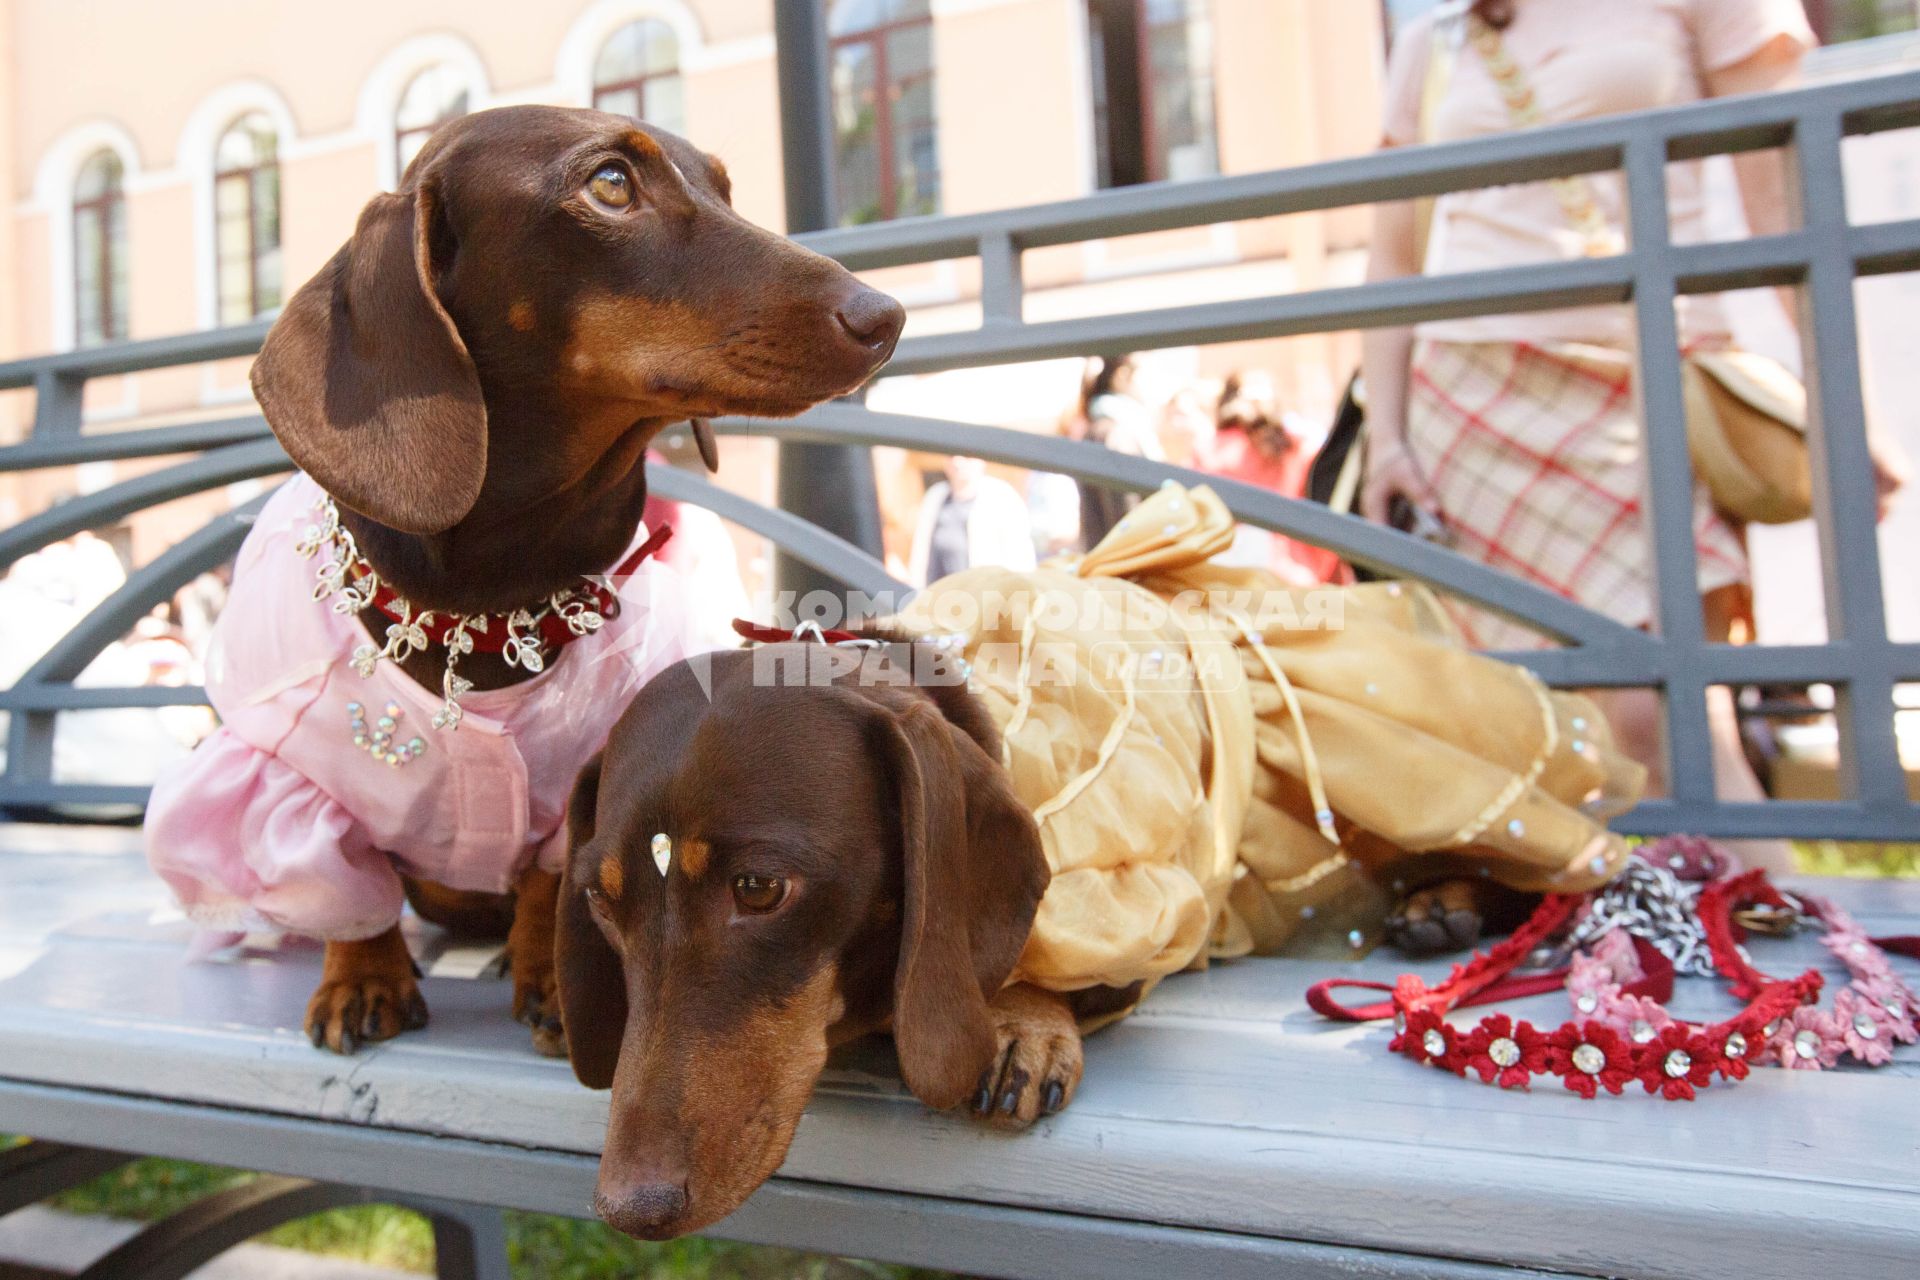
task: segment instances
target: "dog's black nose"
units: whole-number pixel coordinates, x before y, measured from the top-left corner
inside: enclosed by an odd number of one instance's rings
[[[628,1236],[646,1239],[664,1239],[672,1224],[683,1217],[688,1207],[688,1197],[684,1184],[668,1183],[638,1184],[612,1195],[603,1191],[595,1196],[595,1212],[607,1223]]]
[[[888,295],[864,286],[859,286],[836,308],[835,317],[848,335],[859,344],[874,351],[890,353],[904,326],[905,312],[901,305]]]

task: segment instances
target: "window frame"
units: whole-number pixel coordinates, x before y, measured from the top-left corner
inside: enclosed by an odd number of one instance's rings
[[[71,272],[74,312],[74,343],[76,347],[104,345],[127,340],[128,314],[122,309],[128,300],[115,289],[115,243],[113,232],[116,222],[124,229],[126,214],[126,162],[113,147],[100,147],[88,153],[75,171],[70,216],[70,231],[73,246]],[[84,218],[94,217],[100,225],[95,259],[95,301],[100,322],[98,335],[90,335],[86,330],[80,247],[84,241],[80,229]],[[111,158],[117,168],[111,182],[99,195],[83,199],[78,196],[79,183],[89,167],[102,156]]]
[[[392,119],[394,172],[396,185],[405,172],[411,158],[407,153],[407,141],[418,137],[422,145],[441,126],[470,112],[474,91],[460,67],[451,61],[443,59],[420,66],[407,77],[394,104]],[[452,73],[461,80],[460,94],[463,104],[459,110],[449,112],[444,110],[429,124],[406,126],[402,124],[400,117],[410,92],[423,77],[443,72]]]
[[[829,39],[829,68],[842,48],[866,43],[873,61],[876,92],[876,130],[879,145],[880,211],[876,221],[884,222],[899,219],[899,179],[896,157],[894,117],[895,83],[889,69],[887,45],[893,33],[919,26],[927,26],[930,46],[933,35],[932,3],[924,15],[898,19]],[[929,57],[926,69],[898,82],[902,97],[906,88],[921,81],[934,82],[937,70],[937,59]],[[835,180],[837,197],[839,180],[839,134],[836,128]],[[940,184],[936,175],[933,192],[936,215],[940,205]],[[933,123],[936,139],[939,127],[937,111]],[[842,207],[835,214],[843,219],[846,212]]]
[[[684,113],[685,92],[684,75],[684,42],[674,24],[659,16],[642,14],[613,28],[597,45],[589,70],[589,100],[592,110],[608,110],[602,104],[603,97],[631,91],[640,110],[631,114],[631,118],[644,123],[660,123],[660,127],[668,127],[666,123],[648,121],[644,114],[647,99],[646,87],[649,83],[671,78],[681,81],[681,99]],[[674,62],[671,70],[644,72],[638,76],[623,80],[602,83],[598,78],[599,63],[613,40],[632,27],[650,23],[662,27],[674,41]]]
[[[1132,54],[1134,111],[1116,116],[1112,106],[1113,90],[1109,82],[1104,105],[1096,92],[1096,76],[1105,76],[1107,59],[1094,59],[1092,34],[1100,25],[1094,11],[1100,0],[1082,0],[1089,33],[1089,116],[1094,130],[1095,190],[1106,190],[1170,180],[1168,149],[1162,146],[1161,130],[1157,119],[1152,54],[1153,36],[1156,31],[1179,29],[1184,39],[1197,15],[1193,7],[1207,5],[1209,0],[1183,0],[1181,17],[1175,21],[1151,22],[1147,0],[1120,0],[1132,9]],[[1113,131],[1115,120],[1130,117],[1137,132],[1141,178],[1123,182],[1113,180]],[[1218,68],[1212,65],[1201,77],[1190,62],[1185,76],[1191,100],[1199,100],[1193,87],[1204,79],[1208,123],[1212,133],[1213,173],[1204,176],[1219,176]],[[1104,152],[1108,158],[1105,175],[1098,160]],[[1204,15],[1211,24],[1212,13]]]
[[[249,109],[236,116],[215,138],[212,194],[215,323],[220,326],[249,323],[284,304],[284,282],[271,307],[262,305],[261,280],[261,248],[258,236],[257,182],[260,175],[269,170],[275,171],[275,222],[278,227],[284,212],[283,192],[279,180],[281,149],[278,129],[267,112]],[[237,179],[245,183],[248,291],[249,315],[243,319],[230,320],[223,314],[228,263],[221,247],[220,194],[224,185]],[[224,141],[245,124],[258,118],[265,126],[259,131],[273,138],[274,150],[271,160],[230,168],[223,167],[219,154]],[[277,250],[283,247],[284,235],[272,247]]]

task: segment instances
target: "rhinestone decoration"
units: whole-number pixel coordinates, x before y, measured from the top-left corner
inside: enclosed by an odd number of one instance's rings
[[[1896,998],[1889,998],[1883,1002],[1883,1006],[1892,1017],[1897,1020],[1904,1020],[1906,1016],[1906,1011],[1902,1002]]]
[[[1650,1042],[1655,1036],[1655,1030],[1651,1023],[1643,1019],[1636,1019],[1630,1024],[1629,1034],[1633,1042],[1637,1044],[1644,1044]]]
[[[1506,828],[1510,837],[1517,839],[1522,838],[1525,834],[1526,829],[1524,823],[1518,818],[1509,821]]]
[[[1851,1022],[1853,1029],[1857,1035],[1866,1040],[1875,1040],[1879,1034],[1878,1024],[1870,1015],[1864,1012],[1856,1012],[1853,1016]]]
[[[1663,1062],[1663,1070],[1666,1076],[1676,1079],[1686,1076],[1692,1065],[1692,1060],[1689,1054],[1683,1050],[1675,1049],[1666,1056]]]
[[[1406,1018],[1404,1013],[1396,1011],[1393,1024],[1396,1034],[1404,1034],[1406,1027]]]
[[[664,878],[668,873],[672,850],[671,839],[664,833],[656,833],[650,840],[650,852],[660,875]]]
[[[1374,696],[1378,694],[1379,690],[1378,684],[1374,682],[1368,682],[1364,688],[1365,693],[1370,696]]]
[[[1597,997],[1591,992],[1582,994],[1575,1000],[1576,1007],[1580,1012],[1588,1014],[1595,1012],[1598,1004]]]
[[[1583,716],[1575,716],[1570,720],[1571,728],[1576,732],[1585,732],[1588,722]]]
[[[1498,1066],[1504,1069],[1515,1065],[1520,1061],[1521,1051],[1516,1041],[1506,1037],[1499,1037],[1492,1041],[1488,1049],[1489,1058]]]
[[[1355,929],[1349,932],[1347,939],[1350,946],[1355,949],[1361,948],[1364,944],[1365,940],[1365,936],[1361,930]]]
[[[1724,1055],[1729,1058],[1738,1059],[1744,1058],[1748,1051],[1748,1043],[1745,1037],[1741,1032],[1736,1031],[1728,1035],[1723,1050]]]
[[[370,728],[366,717],[367,709],[359,701],[348,701],[347,706],[351,741],[356,748],[366,751],[374,760],[396,768],[405,766],[427,751],[427,743],[416,735],[405,742],[398,741],[399,723],[404,713],[397,703],[387,703]]]
[[[1606,1066],[1606,1057],[1603,1051],[1596,1046],[1589,1043],[1583,1043],[1575,1048],[1571,1056],[1574,1067],[1586,1075],[1598,1075]]]
[[[1442,1057],[1446,1051],[1446,1044],[1444,1036],[1438,1029],[1429,1029],[1424,1034],[1421,1045],[1429,1057]]]
[[[1798,1031],[1793,1038],[1793,1047],[1796,1054],[1803,1059],[1813,1059],[1817,1057],[1821,1046],[1818,1035],[1812,1029]]]
[[[383,608],[399,615],[385,628],[383,645],[362,644],[353,651],[350,664],[361,677],[369,679],[380,660],[399,663],[431,646],[427,627],[443,616],[450,626],[442,641],[447,652],[442,684],[444,704],[431,720],[434,730],[457,728],[462,718],[458,698],[473,688],[472,682],[455,674],[458,658],[474,651],[473,634],[486,635],[495,621],[506,627],[506,641],[501,653],[507,664],[538,674],[548,661],[540,625],[550,616],[560,619],[574,637],[598,632],[617,608],[617,602],[602,612],[606,589],[595,579],[582,577],[576,586],[552,594],[533,610],[519,609],[502,619],[499,615],[438,614],[431,610],[415,611],[408,600],[394,595]],[[356,615],[375,605],[383,585],[378,573],[362,555],[351,532],[342,523],[334,499],[324,495],[313,505],[318,517],[294,548],[302,558],[320,558],[311,595],[316,602],[331,598],[333,612]],[[397,709],[389,708],[389,716],[397,720]]]

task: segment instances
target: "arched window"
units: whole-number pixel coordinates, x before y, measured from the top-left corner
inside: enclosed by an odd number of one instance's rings
[[[76,343],[83,346],[121,340],[127,337],[127,293],[126,211],[123,182],[124,170],[120,157],[111,149],[101,149],[87,158],[76,178],[73,202],[73,225]]]
[[[1104,188],[1149,181],[1210,176],[1218,172],[1214,101],[1212,29],[1206,0],[1088,0],[1097,183]]]
[[[836,143],[836,178],[841,222],[851,224],[938,212],[940,202],[930,0],[833,0],[829,13]]]
[[[643,19],[619,28],[603,45],[594,65],[592,104],[598,110],[631,116],[676,132],[684,131],[683,83],[679,70],[679,42],[672,27],[659,19]]]
[[[254,111],[241,117],[228,127],[217,142],[214,193],[218,322],[223,325],[245,323],[280,306],[282,289],[280,185],[276,131],[266,114]]]
[[[395,113],[396,174],[402,174],[435,129],[447,121],[466,114],[469,109],[469,88],[465,77],[452,64],[440,63],[421,70],[407,84]]]

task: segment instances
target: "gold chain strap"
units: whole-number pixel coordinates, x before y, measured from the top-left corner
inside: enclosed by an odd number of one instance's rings
[[[1532,128],[1545,123],[1527,74],[1510,55],[1499,32],[1475,15],[1468,18],[1468,36],[1503,98],[1516,128]],[[1619,233],[1609,224],[1595,197],[1592,182],[1583,174],[1547,180],[1571,225],[1583,237],[1586,257],[1601,257],[1619,253],[1623,246]]]

